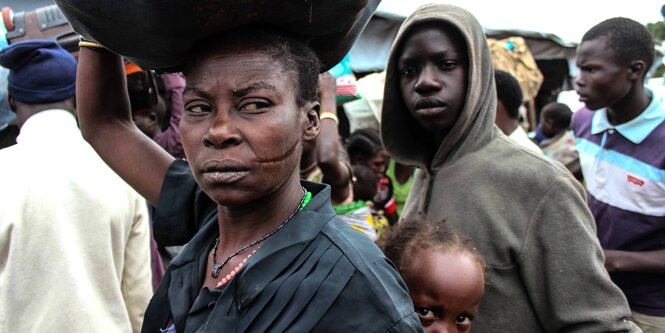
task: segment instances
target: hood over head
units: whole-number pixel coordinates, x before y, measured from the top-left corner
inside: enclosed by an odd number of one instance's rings
[[[495,136],[494,125],[496,109],[496,92],[491,54],[482,27],[471,13],[457,6],[442,4],[429,4],[420,7],[403,22],[393,44],[387,63],[381,126],[382,141],[389,154],[400,163],[419,166],[423,170],[435,171],[445,164],[483,147]],[[414,27],[428,22],[441,22],[443,27],[452,26],[459,30],[466,45],[468,57],[468,80],[466,96],[463,109],[454,124],[434,155],[426,148],[432,144],[422,128],[409,112],[402,97],[399,70],[397,64],[405,38]]]

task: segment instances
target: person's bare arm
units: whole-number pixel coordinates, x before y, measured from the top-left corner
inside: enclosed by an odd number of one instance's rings
[[[81,46],[78,66],[76,92],[77,104],[77,112],[82,133],[84,137],[111,168],[122,178],[153,205],[157,203],[163,180],[167,170],[174,158],[139,130],[132,121],[129,100],[121,57],[105,50],[95,51]]]
[[[334,120],[326,118],[321,120],[319,136],[317,139],[317,163],[323,173],[325,182],[331,185],[333,203],[338,202],[343,202],[350,194],[351,186],[349,186],[351,176],[349,168],[340,160],[339,153],[339,139],[338,124]],[[321,114],[328,112],[337,115],[336,108],[335,79],[327,73],[319,76],[319,90],[321,101]]]
[[[609,250],[604,250],[605,260],[605,267],[610,272],[639,272],[650,273],[665,274],[665,248],[663,250],[640,252]]]
[[[579,159],[577,159],[567,164],[566,167],[573,175],[578,181],[582,182],[583,180],[583,176],[581,167]]]
[[[166,92],[166,96],[169,100],[171,105],[171,114],[168,128],[154,139],[156,142],[174,157],[184,157],[184,154],[179,129],[179,124],[184,112],[184,108],[183,93],[186,85],[184,78],[179,74],[164,74],[162,78]]]

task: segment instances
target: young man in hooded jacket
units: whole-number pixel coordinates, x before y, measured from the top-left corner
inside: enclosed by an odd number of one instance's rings
[[[482,27],[469,12],[454,6],[435,4],[421,7],[405,20],[394,43],[387,66],[382,117],[382,139],[387,150],[398,162],[419,167],[402,217],[415,221],[418,214],[427,214],[432,221],[445,221],[474,240],[487,263],[488,287],[474,325],[475,332],[614,332],[640,331],[626,319],[630,314],[626,299],[609,278],[603,266],[603,254],[596,238],[594,221],[586,206],[584,190],[563,166],[518,146],[495,127],[496,91],[491,56]]]

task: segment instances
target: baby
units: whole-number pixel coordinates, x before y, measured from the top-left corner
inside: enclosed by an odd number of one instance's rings
[[[469,332],[474,318],[477,314],[485,284],[484,261],[468,241],[463,239],[444,223],[431,223],[428,219],[418,222],[403,222],[390,232],[383,246],[385,255],[395,264],[407,285],[410,296],[425,332]]]

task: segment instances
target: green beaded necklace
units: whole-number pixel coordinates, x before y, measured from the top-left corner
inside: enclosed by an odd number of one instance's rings
[[[214,278],[218,278],[221,270],[226,264],[231,259],[243,251],[265,240],[274,234],[287,224],[297,212],[302,211],[305,207],[312,199],[312,193],[308,191],[303,187],[302,188],[304,192],[301,202],[297,207],[285,221],[275,229],[261,238],[246,245],[241,248],[226,258],[221,264],[216,261],[216,254],[219,244],[219,237],[216,238],[213,251],[211,276]]]

